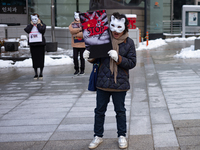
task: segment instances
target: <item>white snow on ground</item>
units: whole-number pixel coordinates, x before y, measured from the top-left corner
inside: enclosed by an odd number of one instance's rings
[[[189,46],[191,47],[184,48],[181,50],[179,54],[174,55],[174,58],[183,58],[181,59],[188,58],[200,58],[200,50],[194,50],[194,45]]]
[[[137,51],[142,50],[149,50],[157,48],[164,45],[167,45],[167,43],[173,42],[191,41],[196,39],[196,37],[182,38],[181,38],[175,37],[177,38],[163,39],[150,40],[148,46],[146,46],[146,41],[139,43],[139,47],[136,49]],[[60,65],[71,64],[73,63],[73,59],[66,55],[45,55],[45,66],[51,66]],[[190,45],[192,46],[182,49],[179,53],[174,56],[174,58],[181,58],[185,59],[186,58],[200,58],[200,50],[194,50],[194,45]],[[17,67],[32,67],[32,60],[31,58],[23,61],[18,61],[15,63],[12,62],[14,61],[6,60],[0,60],[0,68]]]
[[[43,65],[47,66],[51,66],[60,65],[72,64],[73,62],[73,61],[69,56],[63,55],[56,55],[56,58],[55,55],[46,55],[45,58],[45,64]],[[9,60],[0,60],[0,68],[16,67],[32,67],[32,59],[30,58],[28,59],[23,60],[25,61],[17,61],[17,62],[13,64],[13,61]]]
[[[146,41],[139,43],[139,47],[135,50],[148,50],[157,48],[164,45],[166,45],[168,44],[164,41],[166,40],[161,39],[157,39],[155,40],[149,40],[148,42],[148,46],[146,46]]]

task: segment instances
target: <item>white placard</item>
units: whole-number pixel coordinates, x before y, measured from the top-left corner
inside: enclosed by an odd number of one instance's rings
[[[42,35],[38,30],[36,26],[34,26],[29,34],[29,43],[40,42],[42,42]]]

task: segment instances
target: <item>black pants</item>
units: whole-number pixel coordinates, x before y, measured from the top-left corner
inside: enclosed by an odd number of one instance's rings
[[[81,71],[84,71],[85,69],[85,59],[83,57],[83,53],[85,49],[86,48],[73,48],[73,53],[74,67],[75,70],[79,70],[79,66],[78,57],[80,51],[80,61],[81,63],[80,67]]]
[[[44,66],[45,51],[45,47],[43,46],[30,46],[31,55],[32,59],[33,68],[43,68]]]
[[[116,92],[102,91],[104,90],[97,89],[96,105],[95,112],[95,117],[94,132],[95,132],[94,136],[96,136],[103,137],[104,127],[105,114],[107,109],[107,106],[110,100],[110,96],[112,96],[112,100],[114,105],[114,110],[116,113],[117,129],[118,137],[121,136],[126,136],[127,129],[126,122],[126,114],[125,101],[126,91],[122,92]]]

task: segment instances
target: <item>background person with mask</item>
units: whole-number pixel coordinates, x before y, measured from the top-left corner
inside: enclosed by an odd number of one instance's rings
[[[42,79],[43,77],[44,59],[45,53],[45,49],[46,41],[44,37],[44,36],[46,29],[46,25],[39,19],[39,15],[36,13],[31,15],[31,21],[24,30],[25,30],[25,32],[29,34],[29,37],[28,44],[30,47],[31,54],[33,66],[35,73],[34,79],[37,79],[39,76],[39,79]],[[38,77],[38,75],[37,68],[40,68],[40,73]]]
[[[84,75],[85,65],[85,59],[83,57],[83,53],[85,49],[85,43],[83,37],[82,29],[80,21],[79,14],[80,12],[78,11],[76,12],[74,12],[74,20],[69,26],[69,30],[71,34],[71,45],[73,48],[73,55],[74,67],[75,71],[74,75]],[[78,56],[80,52],[80,60],[81,64],[80,67],[80,71],[79,69],[79,65]]]

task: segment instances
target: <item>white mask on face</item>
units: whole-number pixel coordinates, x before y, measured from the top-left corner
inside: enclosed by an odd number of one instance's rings
[[[79,13],[74,12],[74,17],[78,22],[80,20],[79,15]]]
[[[32,14],[31,16],[31,22],[32,20],[33,24],[37,24],[38,20],[38,19],[37,15],[33,16]]]
[[[114,31],[118,33],[122,33],[125,29],[125,18],[118,19],[116,18],[112,15],[111,17],[110,28],[111,31]]]

